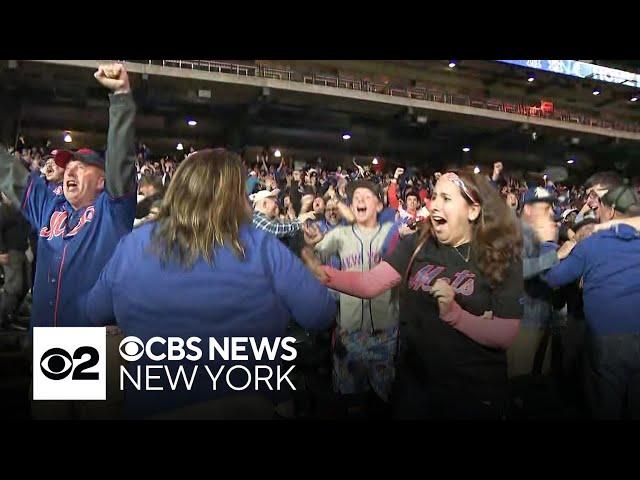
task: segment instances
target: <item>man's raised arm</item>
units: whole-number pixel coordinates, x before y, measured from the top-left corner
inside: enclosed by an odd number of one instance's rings
[[[136,169],[135,164],[136,160],[134,139],[135,133],[134,123],[136,108],[131,91],[127,72],[122,64],[100,65],[94,77],[104,86],[112,91],[110,95],[109,125],[105,171],[105,180],[106,190],[112,198],[116,198],[135,193],[136,189]]]

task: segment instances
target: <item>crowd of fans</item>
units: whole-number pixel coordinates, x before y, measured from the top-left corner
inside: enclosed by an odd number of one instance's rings
[[[154,159],[144,144],[138,144],[135,155],[137,198],[132,226],[138,237],[153,243],[155,224],[162,225],[163,238],[179,238],[177,207],[189,209],[185,197],[209,216],[228,215],[203,202],[212,189],[211,198],[232,206],[234,201],[220,195],[232,183],[193,186],[197,175],[231,175],[242,170],[246,205],[252,207],[252,229],[275,237],[303,262],[320,283],[329,288],[337,307],[330,329],[319,318],[312,323],[294,315],[312,315],[291,300],[289,322],[301,324],[300,338],[310,338],[305,326],[321,329],[310,343],[321,351],[310,370],[331,372],[331,388],[346,416],[433,418],[506,418],[534,413],[537,399],[532,389],[542,378],[556,386],[578,415],[596,418],[640,418],[640,324],[634,310],[640,303],[640,224],[637,186],[614,172],[597,172],[581,185],[568,185],[548,174],[533,178],[510,174],[499,161],[488,175],[467,168],[430,172],[407,165],[390,170],[356,163],[330,168],[320,162],[297,169],[284,159],[243,159],[222,149]],[[28,290],[33,287],[39,231],[31,213],[24,219],[10,195],[4,195],[0,218],[0,262],[4,271],[1,311],[3,329],[25,329],[18,319]],[[21,136],[16,149],[7,149],[57,200],[64,201],[63,181],[73,161],[105,168],[97,153],[87,150],[72,152],[28,147]],[[263,234],[236,232],[230,236],[254,244]],[[209,251],[177,240],[186,253]],[[110,308],[104,314],[90,313],[109,325]],[[91,293],[98,300],[104,293],[97,282]],[[214,245],[225,244],[214,231]],[[303,286],[310,280],[302,275],[297,281]],[[153,272],[156,265],[146,264],[141,267]],[[300,414],[295,407],[282,415]],[[120,246],[113,258],[125,255]],[[22,208],[30,201],[28,188]],[[167,236],[173,227],[176,237]]]

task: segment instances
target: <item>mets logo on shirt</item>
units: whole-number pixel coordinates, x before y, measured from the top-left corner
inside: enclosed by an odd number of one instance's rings
[[[91,206],[85,210],[77,224],[72,230],[65,235],[65,231],[68,219],[68,214],[66,210],[58,211],[53,212],[49,222],[49,227],[44,226],[41,230],[39,235],[50,240],[55,237],[70,237],[74,236],[83,228],[85,224],[92,221],[95,215],[95,207]]]
[[[106,332],[104,327],[33,327],[33,400],[106,400]]]

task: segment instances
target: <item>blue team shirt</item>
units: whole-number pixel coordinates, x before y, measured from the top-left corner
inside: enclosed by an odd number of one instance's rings
[[[34,289],[35,294],[31,317],[31,326],[43,327],[62,326],[89,326],[86,314],[86,295],[96,281],[102,269],[107,262],[120,239],[131,231],[135,214],[136,199],[134,194],[114,199],[105,191],[100,193],[93,205],[75,211],[64,196],[56,193],[37,172],[30,175],[22,204],[23,212],[38,236],[38,262],[36,270]]]

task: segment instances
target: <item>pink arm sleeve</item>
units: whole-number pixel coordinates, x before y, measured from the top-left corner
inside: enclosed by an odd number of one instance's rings
[[[389,264],[383,261],[369,271],[363,272],[352,272],[342,271],[326,266],[322,266],[329,278],[326,286],[337,291],[360,298],[369,299],[377,296],[399,284],[401,280],[400,274]]]
[[[441,319],[445,322],[449,324],[459,331],[480,344],[492,348],[497,348],[506,349],[513,343],[519,331],[520,319],[511,319],[496,317],[489,319],[479,316],[474,315],[462,309],[454,299],[450,311]]]

